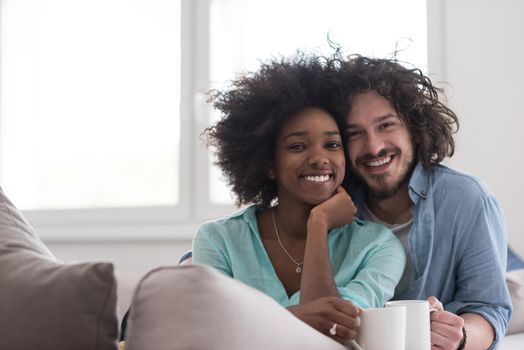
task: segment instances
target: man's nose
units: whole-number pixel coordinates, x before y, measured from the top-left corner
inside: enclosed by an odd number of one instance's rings
[[[382,137],[381,137],[375,133],[368,133],[366,140],[366,152],[371,154],[376,155],[383,149],[385,148],[385,143]]]

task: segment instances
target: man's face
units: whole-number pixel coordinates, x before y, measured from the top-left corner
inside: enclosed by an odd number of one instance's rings
[[[356,95],[351,99],[352,105],[351,110],[346,119],[346,126],[349,137],[347,147],[349,157],[353,170],[368,186],[372,195],[379,199],[390,198],[407,182],[413,167],[413,147],[409,131],[398,115],[393,106],[388,100],[373,90]]]

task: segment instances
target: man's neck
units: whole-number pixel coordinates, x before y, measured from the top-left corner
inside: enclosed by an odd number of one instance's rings
[[[405,184],[391,197],[383,199],[378,199],[369,193],[366,202],[370,211],[381,220],[390,224],[399,224],[407,222],[412,218],[411,208],[414,206],[409,196],[407,183]]]

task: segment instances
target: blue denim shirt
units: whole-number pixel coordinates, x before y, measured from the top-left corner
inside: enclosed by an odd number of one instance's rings
[[[408,240],[409,249],[408,253],[414,268],[415,280],[399,295],[397,299],[424,299],[433,295],[441,301],[445,309],[454,313],[475,313],[481,315],[492,324],[497,337],[490,349],[494,349],[501,338],[505,335],[512,311],[511,301],[505,280],[507,253],[506,225],[501,206],[487,187],[481,180],[441,165],[429,170],[417,163],[409,183],[409,195],[414,204],[412,211],[413,221]],[[357,206],[362,209],[365,196],[364,189],[360,188],[354,195]]]

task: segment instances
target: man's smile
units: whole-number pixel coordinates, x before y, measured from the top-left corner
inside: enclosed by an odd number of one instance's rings
[[[366,166],[369,167],[377,167],[382,166],[391,162],[393,156],[388,156],[379,159],[366,162],[365,163]]]

